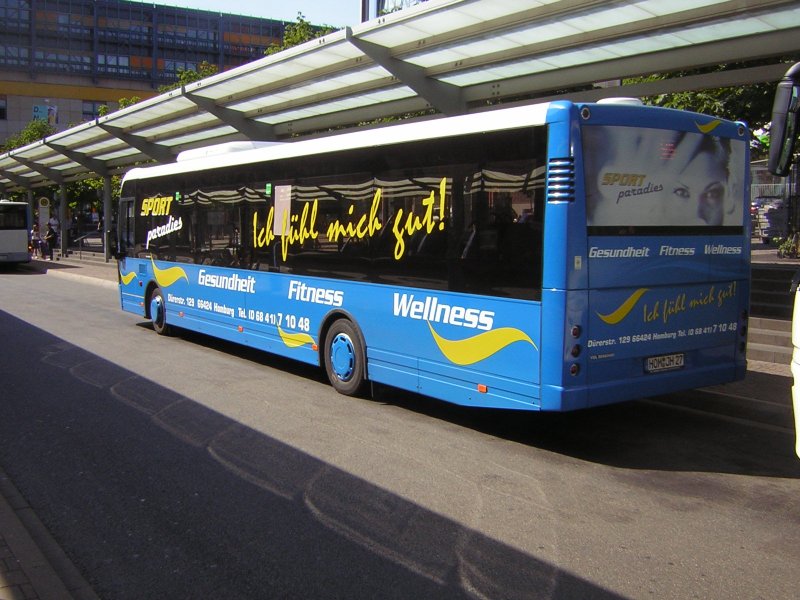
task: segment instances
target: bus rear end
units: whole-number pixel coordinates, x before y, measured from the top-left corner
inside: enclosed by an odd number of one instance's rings
[[[696,114],[642,106],[600,104],[569,106],[562,122],[571,124],[574,171],[574,198],[548,200],[548,223],[563,223],[563,234],[569,239],[560,274],[553,264],[545,265],[544,312],[561,313],[562,331],[556,331],[558,320],[543,316],[543,328],[552,328],[547,337],[563,339],[562,360],[543,365],[542,409],[576,409],[733,381],[744,377],[746,370],[746,338],[749,302],[750,243],[747,216],[749,181],[748,131],[743,125]],[[546,234],[558,235],[557,226]]]
[[[0,204],[0,263],[15,264],[30,262],[31,258],[29,249],[31,216],[29,204],[22,202],[14,202],[3,200]]]

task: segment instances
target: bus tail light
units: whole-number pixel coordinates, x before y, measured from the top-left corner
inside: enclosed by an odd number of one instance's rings
[[[576,324],[571,326],[569,333],[574,340],[579,340],[582,334],[582,329],[580,325]],[[582,354],[582,346],[578,343],[574,343],[569,351],[570,357],[577,358]],[[580,372],[580,367],[579,363],[572,363],[569,368],[570,375],[577,376]]]
[[[484,384],[478,384],[477,387],[477,391],[480,393],[484,394],[488,392],[488,386],[487,386]]]
[[[580,367],[578,363],[572,363],[570,366],[570,373],[573,377],[578,375],[580,371]]]

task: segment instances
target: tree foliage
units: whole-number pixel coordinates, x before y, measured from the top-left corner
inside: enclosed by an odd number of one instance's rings
[[[214,75],[218,73],[218,66],[203,60],[198,66],[198,70],[178,68],[177,73],[177,81],[171,84],[159,86],[158,93],[165,93],[189,84]]]
[[[325,25],[320,27],[311,25],[309,21],[307,21],[302,13],[298,11],[297,16],[297,22],[292,24],[287,24],[284,30],[283,42],[280,44],[272,44],[265,50],[265,55],[271,55],[306,42],[326,35],[334,31],[333,27]]]
[[[771,121],[771,111],[775,88],[774,82],[750,85],[661,94],[644,98],[645,103],[670,108],[695,111],[728,119],[746,121],[753,128],[765,127]],[[652,81],[669,79],[682,74],[670,74],[668,75],[656,75],[641,79],[641,81]]]
[[[2,152],[7,152],[27,145],[43,139],[49,135],[55,133],[55,127],[45,120],[32,120],[17,134],[10,136],[2,146]]]
[[[744,121],[752,131],[761,132],[768,130],[771,119],[771,114],[775,91],[775,82],[661,94],[644,98],[645,103],[657,106],[699,112],[736,121]],[[654,75],[641,78],[626,79],[623,83],[628,84],[665,80],[681,77],[733,70],[745,67],[754,67],[766,64],[771,64],[775,61],[755,61],[744,64],[740,63],[719,65],[713,68]],[[767,135],[756,134],[753,141],[753,149],[757,155],[765,153],[770,142]],[[787,70],[791,63],[799,60],[797,56],[787,58]]]

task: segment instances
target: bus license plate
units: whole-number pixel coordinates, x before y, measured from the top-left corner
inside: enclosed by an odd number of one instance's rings
[[[679,369],[684,367],[684,353],[675,353],[677,354],[672,354],[649,357],[646,360],[645,369],[647,373],[654,373],[672,370]]]

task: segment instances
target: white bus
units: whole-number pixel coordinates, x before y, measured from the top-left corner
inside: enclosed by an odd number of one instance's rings
[[[26,202],[14,202],[6,200],[0,200],[0,263],[16,264],[29,262],[31,258],[29,248],[32,217],[30,207]]]

